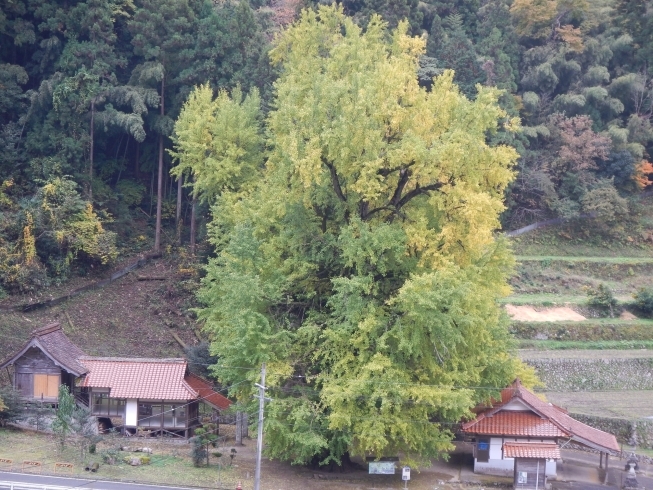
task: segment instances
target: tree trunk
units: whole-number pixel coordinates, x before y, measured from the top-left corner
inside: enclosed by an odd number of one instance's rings
[[[241,431],[241,443],[243,438],[247,438],[249,437],[248,430],[248,416],[247,412],[242,412]]]
[[[235,445],[237,446],[241,446],[243,445],[242,440],[242,434],[243,416],[243,412],[239,410],[239,411],[236,412],[236,420],[235,441]]]
[[[140,144],[137,140],[136,152],[135,163],[134,167],[135,175],[135,179],[138,181],[140,178],[140,161],[139,163],[140,157]]]
[[[154,253],[160,253],[161,231],[162,199],[163,201],[163,134],[160,134],[159,139],[159,154],[158,169],[157,202],[156,215],[155,236]],[[162,78],[161,85],[161,91],[160,112],[161,116],[164,116],[164,102],[165,78]]]
[[[94,99],[91,102],[91,110],[90,133],[90,158],[89,173],[88,196],[89,200],[92,204],[93,199],[92,188],[93,175],[94,157]]]
[[[182,204],[183,184],[183,174],[178,177],[177,182],[177,194],[176,217],[177,241],[180,246],[182,242],[181,235],[182,222],[181,219]]]
[[[197,201],[195,197],[193,197],[191,208],[191,212],[190,235],[190,250],[192,255],[196,254],[195,253],[196,239],[195,240],[196,228],[196,211]]]

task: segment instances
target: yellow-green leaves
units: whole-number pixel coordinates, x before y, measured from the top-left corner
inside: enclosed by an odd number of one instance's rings
[[[170,152],[179,164],[170,171],[177,177],[185,173],[191,174],[193,178],[193,193],[201,199],[212,202],[225,190],[237,190],[254,178],[262,166],[262,147],[263,141],[260,128],[260,97],[255,89],[245,97],[240,88],[234,89],[231,96],[223,89],[214,100],[212,89],[207,85],[201,85],[191,93],[175,125],[175,150]]]
[[[395,31],[389,44],[383,42],[383,23],[375,17],[365,33],[338,9],[323,7],[317,12],[309,11],[279,39],[272,53],[273,60],[283,64],[283,72],[276,85],[278,95],[276,109],[269,117],[269,128],[273,135],[271,161],[277,169],[285,171],[293,193],[304,196],[309,188],[330,188],[350,216],[357,215],[362,220],[420,222],[436,211],[445,218],[434,234],[433,225],[410,239],[423,256],[437,261],[452,253],[460,260],[469,260],[480,255],[492,239],[492,231],[499,227],[497,217],[502,208],[503,191],[513,176],[511,169],[517,157],[515,149],[504,146],[490,147],[485,139],[507,115],[497,105],[498,90],[480,87],[475,101],[466,100],[453,83],[453,73],[449,71],[437,78],[430,93],[419,86],[415,75],[424,40],[407,36],[404,23]],[[465,229],[444,224],[461,220],[469,221]]]
[[[424,40],[407,36],[404,23],[389,36],[378,16],[363,30],[336,7],[322,7],[317,11],[308,11],[279,37],[271,56],[282,72],[275,85],[276,97],[265,128],[269,152],[263,172],[253,172],[246,192],[232,193],[211,187],[218,197],[212,230],[217,257],[210,261],[200,296],[206,306],[200,313],[213,340],[212,349],[225,365],[214,372],[244,400],[261,361],[277,367],[266,429],[267,454],[298,463],[340,461],[347,452],[378,457],[402,454],[406,461],[419,462],[450,449],[450,425],[469,415],[474,403],[488,398],[513,379],[517,364],[508,354],[507,318],[501,315],[496,299],[506,292],[511,260],[505,245],[493,238],[503,206],[503,191],[512,178],[516,152],[512,147],[489,145],[488,138],[500,125],[517,127],[497,105],[499,90],[480,87],[474,100],[468,100],[454,84],[450,70],[435,79],[430,92],[418,86],[416,72]],[[197,156],[196,179],[222,172],[226,157],[213,157],[217,133],[210,135],[223,109],[215,111],[208,88],[200,88],[188,103],[177,126],[178,138],[196,142],[186,152]],[[224,97],[223,107],[241,114],[246,106]],[[241,142],[230,134],[247,134],[245,128],[232,132],[224,126],[227,140]]]

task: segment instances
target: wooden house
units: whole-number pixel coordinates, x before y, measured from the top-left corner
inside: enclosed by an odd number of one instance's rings
[[[227,409],[231,402],[221,394],[216,392],[208,381],[189,372],[186,359],[180,358],[170,358],[166,359],[97,357],[88,356],[68,339],[57,323],[32,332],[32,337],[18,353],[3,363],[0,368],[13,366],[13,385],[26,398],[56,403],[60,383],[67,384],[78,402],[90,408],[92,414],[100,418],[120,419],[119,426],[124,434],[134,434],[140,429],[159,434],[165,433],[187,437],[191,435],[194,428],[201,425],[199,418],[199,404],[204,403],[218,412]]]
[[[16,354],[2,364],[0,368],[13,365],[13,372],[12,379],[14,388],[21,393],[23,397],[48,402],[56,402],[58,395],[59,386],[63,384],[67,385],[72,393],[76,379],[86,374],[87,369],[77,360],[86,354],[68,339],[58,324],[52,324],[33,331],[30,339]]]
[[[614,435],[593,428],[574,419],[563,409],[541,399],[521,385],[518,378],[512,385],[501,392],[501,399],[491,406],[478,409],[476,418],[462,425],[462,431],[467,440],[474,442],[474,472],[515,477],[515,488],[541,488],[546,478],[556,475],[556,460],[560,458],[558,445],[561,441],[577,443],[598,451],[601,455],[600,464],[602,465],[604,455],[607,469],[608,455],[620,451],[619,446]]]

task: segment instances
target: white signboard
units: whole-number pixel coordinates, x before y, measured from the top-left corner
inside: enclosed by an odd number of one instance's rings
[[[378,462],[369,462],[369,474],[376,474],[395,475],[395,462],[388,462],[380,461]]]
[[[528,476],[527,472],[520,471],[519,473],[518,471],[518,484],[526,484],[527,482]]]
[[[409,481],[410,479],[410,467],[406,466],[402,468],[402,480],[405,481]]]

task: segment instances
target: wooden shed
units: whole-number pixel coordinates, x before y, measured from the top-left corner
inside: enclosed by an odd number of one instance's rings
[[[12,357],[1,364],[0,368],[5,368],[13,364],[13,385],[25,398],[51,402],[57,402],[59,386],[63,384],[67,385],[72,393],[74,389],[75,379],[85,374],[88,370],[77,360],[86,354],[68,339],[61,329],[60,324],[54,323],[33,331],[30,340]]]
[[[547,461],[553,461],[561,459],[560,451],[557,443],[527,442],[506,442],[503,446],[503,450],[505,457],[514,459],[514,481],[513,485],[515,489],[534,490],[544,490],[547,482],[546,469]]]

